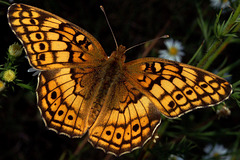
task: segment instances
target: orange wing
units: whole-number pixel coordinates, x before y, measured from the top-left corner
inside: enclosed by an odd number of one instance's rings
[[[227,99],[232,91],[231,85],[227,81],[222,78],[207,71],[188,65],[180,63],[174,61],[170,61],[158,58],[143,58],[136,60],[132,61],[125,64],[126,70],[125,74],[129,82],[133,84],[137,89],[147,96],[164,115],[171,118],[178,117],[185,113],[197,108],[209,107],[217,104]]]
[[[101,112],[95,122],[89,130],[89,140],[94,147],[99,148],[106,152],[119,156],[123,154],[128,153],[134,150],[143,146],[154,134],[154,133],[161,122],[161,116],[160,112],[154,105],[150,100],[150,99],[137,90],[133,85],[126,81],[122,80],[115,83],[117,85],[112,85],[112,88],[110,88],[107,95],[104,99]]]
[[[8,10],[8,18],[9,24],[16,35],[23,44],[29,59],[30,64],[35,68],[43,70],[47,70],[56,68],[75,67],[87,67],[96,66],[103,61],[107,60],[107,56],[99,43],[91,34],[79,27],[53,14],[35,7],[30,6],[23,4],[12,4]]]
[[[95,90],[98,83],[94,78],[95,74],[92,69],[66,68],[61,68],[63,69],[58,69],[46,71],[42,71],[39,76],[39,83],[37,88],[38,106],[41,113],[44,121],[46,125],[52,130],[61,134],[64,134],[70,137],[80,137],[89,129],[88,121],[91,111],[90,107],[95,96],[90,96],[95,93]]]

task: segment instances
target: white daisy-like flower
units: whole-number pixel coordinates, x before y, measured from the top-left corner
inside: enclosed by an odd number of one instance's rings
[[[159,140],[159,136],[157,135],[155,135],[153,139],[153,143],[156,143],[157,141],[158,138]]]
[[[168,158],[168,160],[184,160],[184,159],[180,157],[173,154],[171,154]]]
[[[182,58],[185,54],[182,50],[185,48],[182,45],[182,43],[176,40],[170,39],[168,39],[164,41],[165,46],[166,44],[167,50],[159,50],[159,58],[160,58],[176,61],[181,62]]]
[[[211,4],[210,4],[213,8],[220,9],[224,9],[229,7],[230,5],[230,1],[228,0],[210,0]],[[233,1],[235,0],[231,0]]]
[[[34,68],[30,68],[26,71],[29,72],[33,72],[32,76],[37,76],[41,71]]]
[[[231,158],[230,156],[226,155],[228,153],[228,149],[227,149],[222,145],[217,144],[214,146],[213,147],[210,143],[210,145],[208,145],[204,148],[204,152],[208,154],[208,155],[203,158],[205,159],[209,159],[213,158],[217,160],[217,159],[221,160],[225,159],[223,160],[230,160]]]
[[[227,116],[231,115],[231,110],[224,105],[224,106],[218,109],[217,109],[216,113],[218,117],[219,118],[223,117],[227,117]]]

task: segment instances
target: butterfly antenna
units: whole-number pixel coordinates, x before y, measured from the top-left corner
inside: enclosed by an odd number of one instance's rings
[[[146,41],[140,43],[128,48],[128,49],[125,50],[125,52],[126,52],[132,49],[141,45],[143,45],[149,42],[155,41],[163,38],[169,38],[169,35],[164,35],[160,37],[159,37]]]
[[[100,4],[100,8],[104,14],[106,20],[111,32],[116,45],[116,48],[118,48],[118,44],[116,40],[115,36],[112,29],[108,19],[103,6],[101,5]]]

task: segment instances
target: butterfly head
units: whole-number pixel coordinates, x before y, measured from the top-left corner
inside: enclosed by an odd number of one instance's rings
[[[110,57],[110,58],[114,58],[119,60],[123,63],[124,63],[126,58],[125,54],[126,50],[126,47],[122,45],[119,45],[116,49],[116,51],[113,51]]]

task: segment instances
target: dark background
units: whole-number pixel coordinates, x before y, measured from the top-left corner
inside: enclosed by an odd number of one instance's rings
[[[185,55],[182,62],[187,63],[201,44],[204,39],[196,20],[198,16],[197,7],[201,10],[204,20],[208,21],[210,25],[214,22],[218,11],[209,6],[210,1],[202,0],[170,0],[166,1],[154,0],[114,0],[107,0],[103,1],[93,0],[78,1],[48,0],[23,0],[14,2],[19,3],[23,3],[35,6],[51,12],[72,22],[86,30],[94,36],[101,44],[108,55],[116,48],[110,31],[103,14],[98,6],[103,5],[118,43],[130,47],[141,42],[155,38],[160,33],[169,35],[172,38],[183,42]],[[114,157],[108,156],[102,151],[95,149],[88,143],[80,147],[80,152],[78,147],[86,141],[85,136],[81,139],[71,139],[48,130],[41,119],[36,103],[35,92],[20,88],[13,84],[9,84],[5,96],[0,97],[0,159],[99,159],[114,159]],[[239,108],[231,98],[228,103],[232,113],[229,117],[218,119],[212,108],[194,111],[178,120],[171,120],[163,119],[163,123],[160,127],[158,132],[161,136],[157,143],[151,147],[152,143],[147,144],[144,148],[120,157],[119,159],[166,159],[171,154],[183,156],[187,159],[199,159],[204,154],[203,149],[207,144],[213,144],[221,143],[227,148],[232,148],[237,145],[236,140],[240,139],[239,130],[239,113]],[[7,50],[10,45],[18,41],[8,25],[7,18],[7,5],[0,4],[0,22],[1,26],[0,33],[0,64],[4,64]],[[239,44],[230,44],[221,54],[211,66],[208,70],[212,71],[220,65],[225,58],[227,58],[226,66],[236,61],[239,57]],[[37,77],[33,77],[26,71],[30,67],[23,55],[17,67],[17,78],[29,84],[35,88],[37,81]],[[126,53],[127,57],[127,61],[141,57],[146,47],[144,45],[135,48]],[[157,57],[157,50],[166,48],[160,39],[148,55]],[[239,80],[239,66],[229,72],[231,76],[230,84]],[[222,20],[226,19],[231,12],[222,15]],[[164,130],[163,134],[160,130]]]

